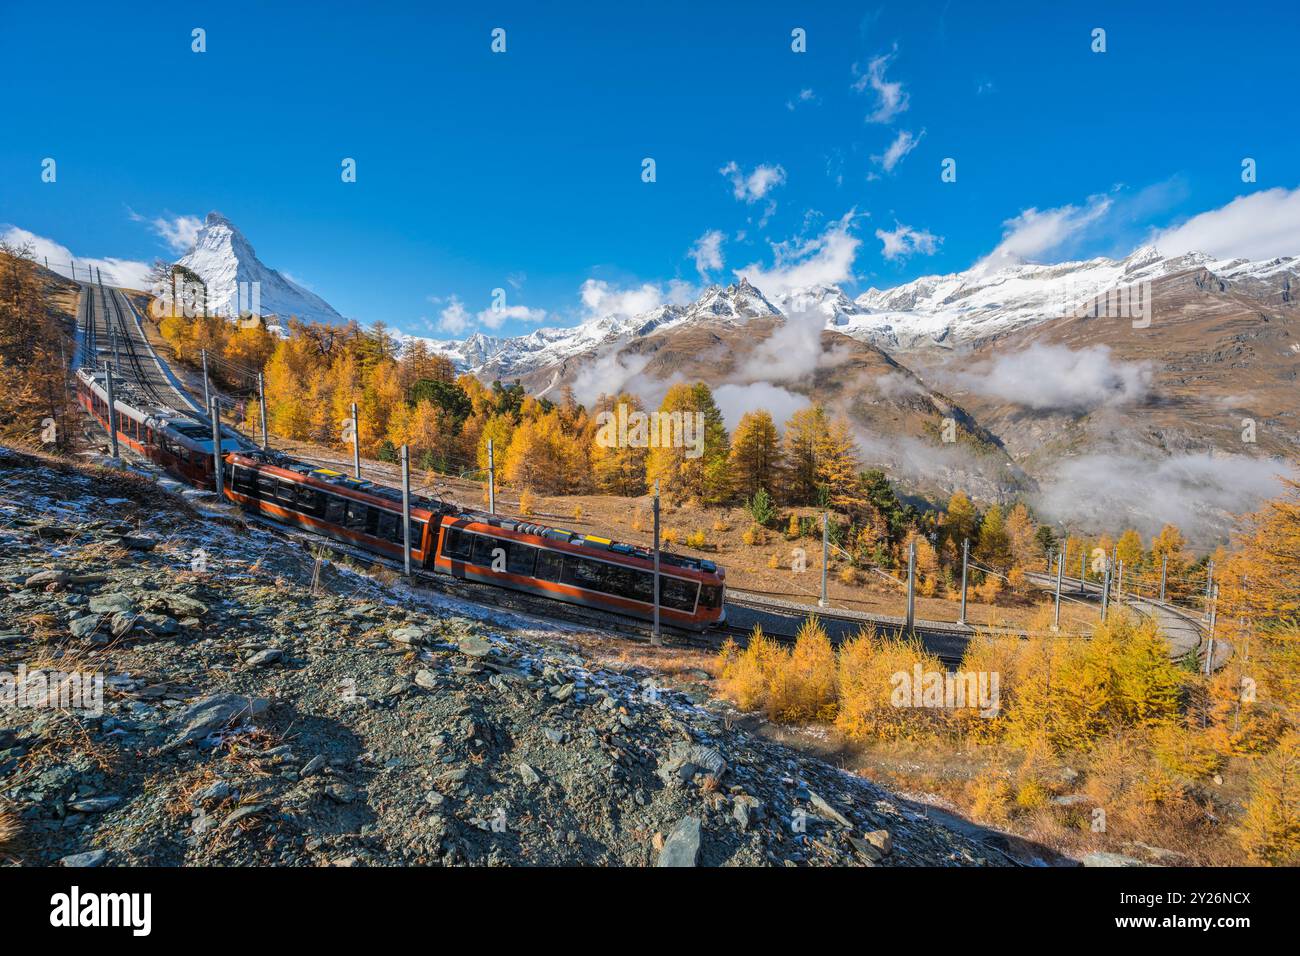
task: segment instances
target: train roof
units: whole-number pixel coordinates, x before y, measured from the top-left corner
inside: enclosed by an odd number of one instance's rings
[[[455,517],[478,523],[485,524],[511,531],[612,553],[653,561],[654,553],[650,548],[614,541],[608,538],[551,527],[501,515],[493,515],[481,512],[462,512]],[[661,565],[686,569],[708,574],[717,574],[719,569],[714,561],[660,550]]]
[[[240,454],[259,463],[269,465],[344,489],[357,491],[401,504],[402,496],[400,489],[362,479],[357,479],[345,473],[306,462],[280,452],[256,449],[239,449]],[[458,506],[433,498],[412,492],[410,498],[412,506],[437,511],[457,511]]]
[[[213,449],[210,418],[186,411],[181,411],[156,401],[135,383],[119,376],[114,376],[114,403],[119,413],[126,412],[132,417],[168,434],[189,448],[211,454]],[[254,446],[230,426],[222,424],[221,429],[221,446],[224,451],[240,451]],[[106,401],[107,385],[107,372],[102,369],[84,367],[78,370],[78,376],[91,385]]]

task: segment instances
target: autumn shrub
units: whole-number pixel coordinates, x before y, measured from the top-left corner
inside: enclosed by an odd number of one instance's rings
[[[1300,734],[1291,731],[1283,736],[1276,749],[1260,760],[1251,775],[1250,794],[1237,832],[1240,845],[1252,862],[1263,864],[1293,866],[1300,865]]]
[[[976,819],[995,824],[1006,824],[1010,820],[1015,792],[1011,783],[1004,774],[996,770],[991,769],[980,774],[971,781],[968,789],[970,812]]]
[[[780,556],[774,553],[769,556],[768,561],[768,567],[771,569],[781,569],[781,563]]]
[[[994,604],[1002,592],[1003,588],[1002,580],[995,575],[989,574],[982,583],[974,588],[975,594],[982,603]]]
[[[838,572],[836,576],[840,583],[849,586],[856,586],[859,582],[859,575],[857,570],[851,566],[847,565]]]
[[[824,628],[815,616],[809,616],[798,630],[793,651],[775,658],[767,704],[768,716],[779,721],[831,720],[835,717],[837,698],[837,664],[836,655]]]
[[[1171,722],[1152,728],[1150,735],[1152,755],[1160,766],[1174,775],[1194,780],[1209,777],[1218,771],[1223,765],[1223,757],[1215,749],[1211,740],[1198,728],[1191,728],[1179,722]]]
[[[530,489],[524,488],[520,495],[518,507],[520,516],[530,516],[534,513],[535,505],[534,497]]]
[[[688,533],[685,539],[685,544],[689,547],[696,549],[702,549],[707,546],[708,540],[705,532],[701,529]]]
[[[767,535],[765,530],[761,525],[753,524],[746,531],[742,533],[742,539],[743,543],[749,546],[757,546],[765,544],[767,540]]]
[[[681,538],[680,530],[674,528],[663,528],[660,535],[661,543],[667,545],[674,545],[678,543]]]
[[[785,535],[789,540],[797,539],[801,534],[800,517],[795,513],[791,513],[789,517],[788,526]]]
[[[719,534],[727,532],[731,529],[731,525],[722,518],[718,516],[712,524],[712,531]]]
[[[571,519],[576,522],[581,520],[584,514],[582,506],[580,505],[575,505],[571,514]]]
[[[937,658],[925,651],[919,642],[895,636],[877,638],[873,631],[864,629],[858,636],[841,646],[838,657],[839,704],[835,725],[850,738],[898,739],[932,733],[943,713],[939,710],[913,707],[909,692],[919,664],[922,674],[946,674]]]
[[[1088,760],[1083,792],[1095,807],[1104,812],[1105,831],[1111,838],[1164,842],[1160,845],[1195,840],[1195,829],[1206,821],[1204,810],[1194,801],[1190,783],[1159,763],[1152,755],[1145,732],[1128,731],[1099,740]]]
[[[731,648],[724,647],[719,657],[721,690],[743,710],[751,710],[766,707],[773,673],[787,652],[784,648],[764,635],[760,626],[756,625],[750,635],[746,646],[738,651],[731,641]]]

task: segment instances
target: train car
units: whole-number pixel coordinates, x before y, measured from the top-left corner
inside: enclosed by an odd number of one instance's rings
[[[491,515],[472,513],[444,516],[434,564],[438,570],[467,579],[505,587],[569,603],[648,620],[654,616],[653,552],[602,538]],[[661,621],[677,627],[700,631],[725,620],[725,571],[710,561],[661,552],[659,600]]]
[[[210,421],[154,403],[131,383],[114,377],[114,402],[119,443],[154,462],[178,478],[206,490],[214,490],[213,465],[213,441]],[[106,373],[82,367],[77,373],[79,403],[108,433],[109,427]],[[221,425],[221,448],[223,452],[251,447],[249,442],[228,426]]]
[[[647,549],[510,518],[467,511],[452,502],[413,494],[410,511],[411,562],[416,567],[577,605],[650,621],[654,610],[653,554]],[[223,493],[231,502],[281,523],[320,533],[376,554],[401,560],[404,543],[401,491],[259,448],[224,425],[221,438]],[[191,484],[213,490],[211,425],[202,419],[152,404],[130,384],[115,385],[118,440]],[[660,557],[659,613],[664,624],[699,631],[724,620],[725,572],[711,561],[663,552]],[[82,368],[78,373],[80,404],[108,430],[107,392],[102,373]]]
[[[400,560],[403,548],[402,497],[399,490],[312,465],[272,451],[242,450],[226,455],[223,472],[223,492],[228,499],[246,509],[257,511],[279,522],[307,529]],[[427,566],[440,520],[447,506],[439,500],[412,494],[411,499],[411,554],[413,566]]]

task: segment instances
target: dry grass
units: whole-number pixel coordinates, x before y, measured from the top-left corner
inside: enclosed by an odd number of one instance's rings
[[[20,835],[22,830],[20,817],[15,809],[7,803],[0,803],[0,859],[16,859]]]

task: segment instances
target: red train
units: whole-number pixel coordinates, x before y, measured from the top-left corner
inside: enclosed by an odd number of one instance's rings
[[[210,423],[173,409],[153,404],[130,383],[115,377],[114,395],[119,443],[148,458],[186,482],[208,490],[215,490],[212,468],[213,441]],[[109,428],[107,393],[104,373],[84,368],[77,371],[79,403],[107,432]],[[223,425],[221,429],[222,451],[254,446],[232,429]]]
[[[505,517],[467,511],[450,502],[412,494],[410,512],[411,559],[413,566],[565,602],[648,620],[654,615],[653,552],[636,546]],[[222,430],[223,492],[230,501],[280,522],[320,533],[393,559],[403,558],[402,498],[400,491],[260,449],[223,425]],[[213,489],[211,428],[208,422],[168,409],[143,410],[138,396],[129,388],[115,395],[120,440],[192,484]],[[724,621],[725,571],[710,561],[661,552],[659,597],[661,621],[668,625],[697,631]],[[81,404],[107,429],[107,398],[100,378],[84,369],[78,373]]]

